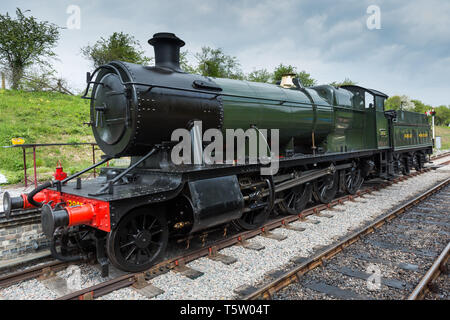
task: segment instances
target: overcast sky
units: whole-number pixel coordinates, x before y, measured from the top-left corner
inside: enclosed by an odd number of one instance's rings
[[[265,68],[271,71],[278,63],[291,64],[308,72],[321,84],[342,80],[347,77],[361,85],[379,90],[389,95],[403,94],[433,105],[450,104],[450,1],[446,0],[333,0],[327,1],[241,0],[165,0],[161,1],[151,0],[128,1],[118,0],[32,0],[1,0],[0,12],[14,13],[16,7],[31,10],[32,15],[66,28],[69,15],[67,11],[69,6],[75,5],[80,8],[80,29],[64,29],[56,51],[60,60],[54,64],[60,75],[69,80],[70,85],[80,90],[84,84],[86,72],[93,68],[80,54],[80,48],[118,31],[131,34],[139,41],[148,56],[153,56],[153,48],[146,43],[156,32],[173,32],[187,43],[184,48],[190,52],[189,58],[194,61],[193,53],[199,51],[202,46],[221,47],[226,53],[237,57],[244,72]],[[373,21],[372,12],[366,13],[370,4],[380,7],[381,29],[371,29],[367,28],[367,20]]]

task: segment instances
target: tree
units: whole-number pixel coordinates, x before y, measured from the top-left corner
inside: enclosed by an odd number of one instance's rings
[[[56,71],[51,68],[44,68],[33,68],[29,70],[24,74],[23,78],[20,82],[19,89],[26,91],[47,91],[58,92],[66,94],[73,95],[73,94],[68,88],[68,84],[66,80],[56,75]]]
[[[86,59],[91,60],[95,68],[114,60],[118,60],[138,64],[148,64],[152,59],[144,55],[144,51],[142,50],[139,42],[133,36],[120,32],[121,33],[115,32],[106,39],[102,37],[92,46],[88,45],[81,48],[81,52],[85,57]]]
[[[385,109],[388,110],[397,110],[401,109],[409,111],[414,111],[415,107],[416,107],[414,103],[405,95],[400,96],[396,95],[398,96],[392,96],[385,101]]]
[[[299,73],[297,73],[297,79],[298,77],[300,82],[303,86],[304,87],[309,87],[313,86],[317,84],[317,82],[315,79],[311,78],[310,74],[305,72],[306,71],[302,71]]]
[[[194,74],[199,73],[199,72],[196,67],[192,66],[189,62],[187,58],[187,57],[189,53],[188,51],[182,51],[184,52],[180,52],[180,68],[184,71],[188,73]]]
[[[268,83],[272,76],[272,74],[265,69],[261,69],[253,71],[247,75],[247,80],[251,81],[256,82]]]
[[[0,62],[5,65],[9,72],[12,89],[17,90],[26,68],[34,64],[48,65],[46,58],[51,58],[57,55],[52,51],[59,39],[59,27],[54,24],[47,21],[39,21],[32,16],[27,17],[18,7],[16,10],[16,19],[14,19],[7,13],[4,15],[0,14]]]
[[[198,62],[198,70],[203,76],[207,76],[221,78],[244,79],[244,75],[240,68],[240,64],[236,57],[230,56],[225,54],[221,48],[215,49],[208,47],[202,47],[202,51],[200,53],[194,54]]]
[[[272,82],[274,84],[281,80],[283,75],[291,73],[296,73],[296,68],[290,65],[288,65],[286,66],[280,63],[281,64],[277,67],[275,69],[273,73]]]
[[[305,71],[298,72],[296,71],[296,67],[289,65],[284,65],[280,63],[281,64],[277,67],[276,67],[273,73],[272,82],[274,84],[281,80],[282,76],[285,74],[291,73],[295,73],[301,84],[305,87],[307,87],[314,86],[317,82],[315,79],[311,78],[311,75]]]
[[[444,105],[442,105],[440,106],[435,108],[436,113],[435,116],[435,121],[436,125],[443,125],[448,126],[450,122],[450,108]]]
[[[428,105],[426,105],[419,100],[411,100],[414,104],[415,105],[414,110],[416,112],[424,114],[427,111],[432,109],[432,106]]]
[[[350,78],[345,78],[344,81],[340,82],[337,82],[335,81],[329,84],[335,87],[340,87],[346,85],[355,85],[358,83],[356,82],[355,82],[349,79]]]

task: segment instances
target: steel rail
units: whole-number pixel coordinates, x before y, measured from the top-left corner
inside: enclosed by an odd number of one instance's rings
[[[64,269],[64,268],[73,263],[58,261],[54,261],[40,266],[30,268],[17,272],[10,274],[5,275],[0,277],[0,288],[4,288],[18,283],[22,281],[30,280],[31,279]]]
[[[450,152],[445,152],[445,153],[438,155],[436,155],[430,158],[431,160],[435,160],[440,159],[445,157],[450,156]]]
[[[426,294],[429,290],[429,286],[431,285],[433,281],[437,279],[442,271],[445,270],[445,266],[448,260],[450,251],[450,241],[445,248],[434,262],[433,264],[410,295],[409,294],[408,300],[419,300],[424,298]]]
[[[39,223],[41,220],[41,215],[39,211],[35,210],[31,212],[22,213],[18,215],[13,218],[5,219],[7,218],[0,218],[0,229],[5,228],[15,227],[23,225],[34,224]]]
[[[4,212],[0,212],[0,223],[4,221],[9,221],[15,219],[13,218],[18,218],[31,215],[36,213],[39,212],[39,208],[33,208],[29,209],[23,209],[13,210],[10,218],[6,218],[6,216]]]
[[[324,264],[324,262],[339,253],[345,248],[357,241],[363,236],[371,233],[389,221],[393,219],[412,207],[423,201],[450,183],[450,177],[444,181],[404,204],[396,208],[388,213],[383,215],[367,226],[345,237],[336,244],[323,248],[319,252],[296,267],[290,270],[271,282],[265,285],[261,288],[243,298],[244,300],[269,299],[273,297],[273,294],[292,283],[298,281],[301,276],[307,272],[319,266]]]
[[[310,215],[316,214],[323,210],[329,209],[346,201],[352,201],[356,198],[373,192],[379,190],[379,185],[372,187],[368,187],[354,195],[348,195],[336,198],[328,204],[320,204],[304,210],[300,214],[284,216],[270,221],[260,228],[242,232],[225,239],[216,241],[210,245],[162,262],[143,272],[137,273],[130,273],[101,283],[94,286],[82,289],[57,298],[57,300],[79,300],[96,298],[122,288],[130,286],[136,283],[140,277],[151,278],[202,257],[207,256],[224,248],[242,243],[246,240],[280,227],[286,226],[295,221],[301,220]],[[425,169],[421,171],[412,173],[410,175],[397,178],[392,181],[380,183],[381,187],[389,186],[397,182],[403,181],[423,173],[430,171],[432,169]]]

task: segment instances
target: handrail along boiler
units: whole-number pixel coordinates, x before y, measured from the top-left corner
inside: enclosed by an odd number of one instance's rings
[[[339,88],[328,85],[303,88],[297,79],[286,78],[278,85],[207,77],[187,73],[180,69],[179,51],[185,43],[172,33],[157,33],[148,41],[155,49],[155,66],[146,66],[116,61],[101,66],[87,76],[87,87],[84,97],[90,99],[90,122],[96,142],[106,155],[101,162],[63,180],[45,183],[29,194],[14,198],[5,193],[4,208],[8,215],[19,209],[41,206],[43,231],[52,241],[52,252],[58,259],[71,260],[95,253],[106,275],[109,261],[120,269],[133,272],[146,270],[163,257],[169,237],[182,237],[216,226],[230,223],[241,229],[259,228],[271,214],[298,214],[311,201],[329,203],[338,192],[355,194],[365,179],[379,177],[387,179],[399,174],[408,174],[411,168],[421,169],[432,150],[430,129],[425,116],[405,111],[384,111],[385,93],[357,86],[343,86]],[[177,142],[170,141],[172,132],[179,128],[191,129],[193,121],[202,121],[202,133],[211,128],[252,130],[279,129],[279,171],[272,176],[260,175],[261,164],[231,164],[175,165],[170,158],[171,150]],[[126,156],[132,158],[129,168],[101,168],[101,177],[81,182],[79,175],[112,159]],[[269,134],[266,143],[272,142]]]

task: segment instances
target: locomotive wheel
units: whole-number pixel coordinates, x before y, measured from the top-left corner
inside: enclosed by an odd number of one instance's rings
[[[107,251],[110,261],[117,267],[125,271],[134,272],[144,271],[156,263],[165,251],[168,241],[168,225],[165,217],[162,211],[151,211],[147,208],[141,208],[133,211],[125,216],[108,236],[107,241]]]
[[[361,170],[355,167],[353,167],[346,171],[345,178],[345,187],[348,193],[352,195],[356,193],[361,186],[364,181],[364,179],[361,174]]]
[[[424,168],[424,166],[422,156],[420,153],[416,153],[414,156],[413,161],[413,165],[416,171],[419,171]]]
[[[402,160],[398,155],[394,155],[394,173],[398,175],[398,174],[403,173],[403,168],[404,164]]]
[[[410,158],[408,157],[404,157],[402,162],[403,166],[402,167],[402,171],[403,175],[409,175],[410,173],[410,168],[411,170],[410,163]]]
[[[273,181],[271,177],[265,179],[266,185],[268,191],[268,195],[262,197],[262,189],[254,194],[253,199],[247,207],[252,211],[245,212],[242,217],[233,221],[234,225],[239,229],[244,230],[250,230],[261,227],[267,220],[273,208],[275,195]]]
[[[279,208],[282,213],[287,214],[297,214],[301,213],[311,198],[313,187],[311,183],[307,183],[295,187],[286,191],[283,195],[283,200],[279,204]]]
[[[338,181],[339,181],[337,171],[332,175],[328,175],[324,177],[318,179],[314,184],[313,190],[313,194],[316,200],[322,203],[327,204],[333,200],[338,190],[339,185]]]

